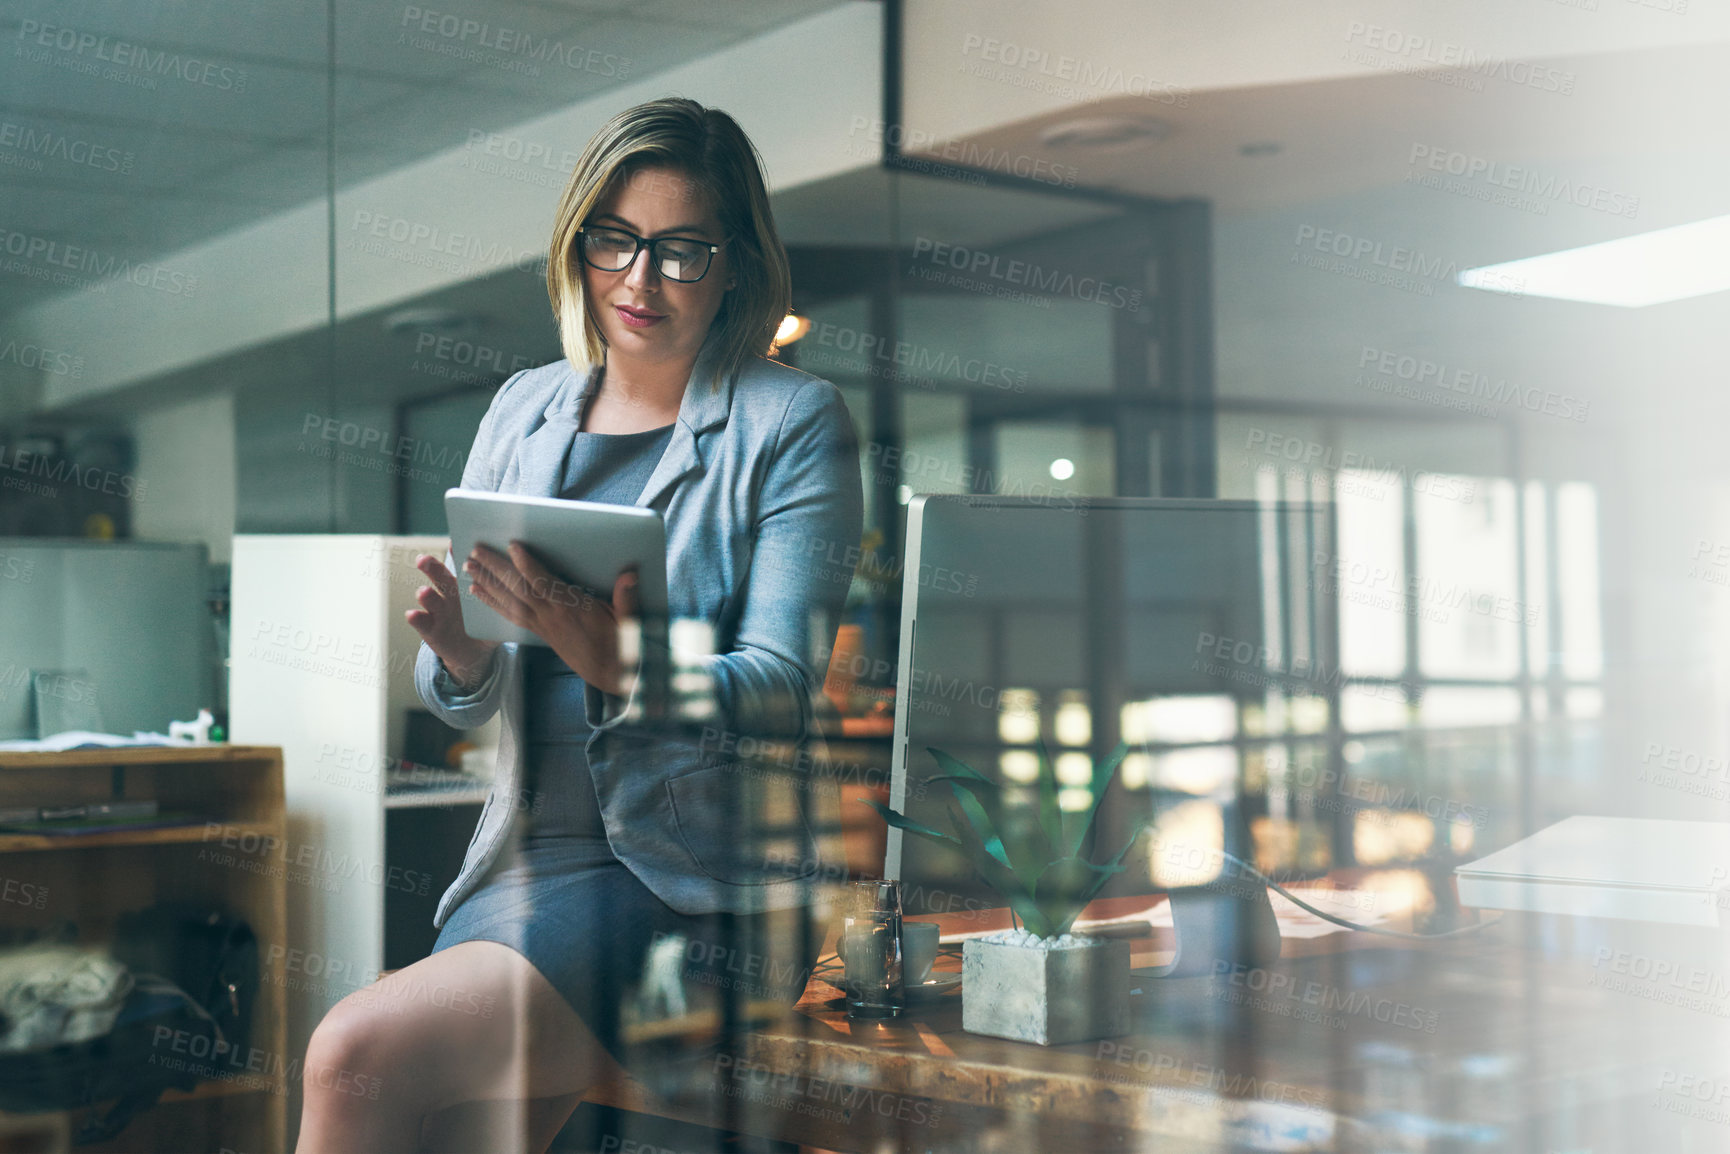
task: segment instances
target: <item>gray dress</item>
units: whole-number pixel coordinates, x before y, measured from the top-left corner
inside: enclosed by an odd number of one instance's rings
[[[814,941],[789,910],[776,915],[680,915],[655,896],[611,851],[584,748],[591,729],[584,719],[582,679],[548,646],[524,646],[523,679],[528,802],[516,839],[443,925],[432,952],[466,941],[490,940],[514,948],[541,972],[616,1059],[627,1064],[632,1055],[619,1036],[622,1021],[685,1013],[728,991],[745,998],[791,1000],[802,990],[814,959]],[[672,437],[672,425],[634,434],[575,433],[567,456],[561,498],[616,504],[634,504]]]

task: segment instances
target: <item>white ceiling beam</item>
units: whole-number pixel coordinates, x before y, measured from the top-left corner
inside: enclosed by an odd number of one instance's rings
[[[1260,0],[1070,0],[946,0],[908,4],[904,27],[906,152],[932,142],[958,141],[1010,124],[1125,96],[1144,96],[1147,117],[1185,105],[1194,93],[1462,67],[1491,93],[1529,88],[1567,103],[1567,78],[1532,64],[1553,58],[1730,41],[1730,6],[1695,0],[1539,0],[1516,5],[1499,0],[1320,0],[1299,4]]]
[[[462,144],[339,192],[336,201],[338,321],[536,260],[545,250],[559,191],[576,155],[605,120],[625,107],[664,95],[682,95],[725,110],[737,119],[764,156],[772,191],[791,188],[878,162],[856,127],[881,111],[881,7],[862,3],[841,6],[701,59],[487,136],[473,134]],[[322,198],[134,267],[132,277],[55,297],[14,316],[7,327],[19,339],[49,349],[76,349],[82,357],[79,373],[42,373],[40,408],[49,410],[78,403],[221,356],[317,329],[328,322],[327,205]]]

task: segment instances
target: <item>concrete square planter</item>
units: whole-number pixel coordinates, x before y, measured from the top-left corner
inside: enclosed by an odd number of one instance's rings
[[[1130,942],[1068,935],[1046,943],[1023,930],[965,940],[963,950],[963,1029],[972,1033],[1048,1045],[1055,1045],[1123,1035],[1129,1031]]]

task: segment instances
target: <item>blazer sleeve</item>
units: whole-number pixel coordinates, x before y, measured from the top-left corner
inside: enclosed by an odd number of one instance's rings
[[[826,661],[853,576],[853,564],[835,565],[835,556],[856,557],[863,526],[863,500],[858,439],[840,391],[834,384],[817,378],[801,385],[790,399],[769,457],[758,497],[752,555],[740,617],[730,651],[698,657],[711,681],[719,716],[704,724],[720,724],[734,732],[803,740],[816,731],[814,700],[826,675]],[[587,687],[586,718],[594,728],[612,728],[632,717],[634,701]]]
[[[473,729],[485,724],[501,705],[501,645],[493,650],[488,673],[482,684],[466,694],[450,675],[439,658],[423,640],[416,654],[415,683],[419,698],[433,714],[455,729]],[[520,371],[505,381],[496,392],[478,427],[476,436],[464,466],[460,487],[468,489],[496,490],[499,473],[492,466],[497,419],[511,386],[523,375]],[[454,558],[448,547],[444,560],[447,570],[455,572]]]

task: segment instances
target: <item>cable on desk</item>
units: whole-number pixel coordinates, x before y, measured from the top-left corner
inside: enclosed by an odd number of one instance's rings
[[[1413,933],[1386,929],[1357,923],[1321,910],[1299,898],[1249,863],[1227,852],[1219,851],[1223,858],[1233,863],[1302,909],[1328,922],[1356,931],[1408,940],[1438,940],[1477,932],[1501,922],[1503,916],[1498,913],[1494,919],[1480,921],[1472,925],[1436,933]]]

